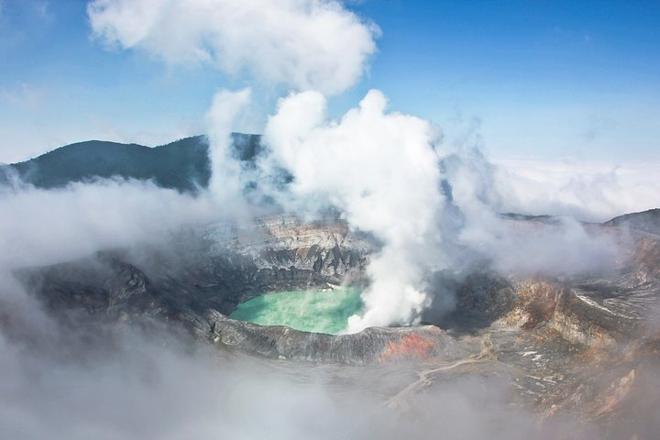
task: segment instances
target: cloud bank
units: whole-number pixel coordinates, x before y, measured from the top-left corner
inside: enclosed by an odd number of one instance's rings
[[[572,216],[584,221],[602,222],[626,213],[642,211],[655,208],[660,206],[660,179],[658,175],[659,163],[630,163],[618,165],[612,164],[587,163],[575,161],[546,161],[515,159],[495,161],[495,183],[498,192],[506,196],[503,200],[502,211],[540,215],[545,214]]]
[[[237,75],[247,72],[258,81],[300,90],[315,89],[327,94],[340,93],[356,83],[365,71],[367,59],[376,51],[375,41],[378,31],[375,25],[365,22],[334,0],[188,0],[184,2],[173,0],[95,0],[88,5],[88,14],[94,35],[110,44],[126,49],[138,49],[172,64],[208,64],[228,74]]]
[[[0,211],[5,213],[0,220],[0,272],[7,272],[21,267],[53,264],[87,256],[102,249],[133,246],[164,241],[174,232],[187,225],[195,225],[236,215],[230,206],[218,205],[216,201],[204,195],[195,198],[167,189],[160,188],[150,182],[107,180],[94,183],[77,183],[61,189],[44,190],[28,186],[16,188],[0,186]]]

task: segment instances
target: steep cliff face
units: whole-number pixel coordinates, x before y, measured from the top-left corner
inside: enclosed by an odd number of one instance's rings
[[[328,288],[347,282],[363,282],[362,275],[369,253],[374,247],[373,241],[350,232],[345,223],[338,221],[304,224],[292,217],[260,218],[254,225],[241,229],[227,229],[221,225],[212,225],[201,230],[188,231],[173,239],[173,243],[161,248],[104,251],[92,257],[46,267],[20,270],[18,274],[30,291],[35,292],[51,309],[58,310],[77,308],[92,314],[125,320],[138,319],[142,316],[159,317],[178,320],[188,327],[198,320],[206,321],[206,313],[211,311],[229,315],[238,304],[264,292],[308,288]]]
[[[451,359],[459,359],[469,354],[469,350],[457,342],[444,331],[434,326],[395,328],[371,328],[354,335],[332,335],[302,332],[281,326],[264,327],[249,323],[232,320],[212,311],[208,317],[210,328],[207,336],[219,347],[236,349],[240,351],[276,359],[328,363],[353,364],[367,364],[397,361],[425,360],[436,357]],[[200,336],[206,328],[200,328]]]
[[[232,232],[230,239],[229,249],[239,254],[251,257],[258,269],[287,268],[313,272],[339,283],[346,277],[359,277],[363,271],[369,254],[376,248],[376,243],[369,237],[351,232],[346,223],[333,219],[306,224],[293,216],[272,216],[258,219],[254,227]],[[220,246],[217,250],[220,254],[227,251]]]

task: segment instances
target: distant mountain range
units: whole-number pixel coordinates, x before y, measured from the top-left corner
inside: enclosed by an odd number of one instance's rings
[[[125,179],[151,180],[160,187],[195,193],[200,189],[208,186],[211,175],[211,166],[209,156],[209,144],[206,136],[193,136],[155,147],[95,140],[76,143],[61,147],[29,160],[7,165],[0,165],[0,185],[10,183],[13,174],[25,182],[44,189],[62,187],[74,182],[86,182],[101,178],[119,177]],[[653,209],[642,213],[626,214],[603,223],[609,226],[624,226],[649,233],[660,234],[660,209]],[[254,134],[232,133],[233,156],[243,162],[250,162],[262,151],[261,136]],[[531,220],[552,224],[557,219],[549,215],[533,216],[514,213],[503,213],[501,217],[516,220]],[[282,183],[289,181],[290,177],[283,173]]]
[[[40,188],[52,188],[61,187],[73,182],[83,182],[101,178],[117,177],[127,179],[151,180],[161,187],[175,189],[184,192],[193,192],[208,185],[211,174],[208,139],[204,136],[193,136],[154,148],[136,144],[127,144],[95,140],[76,143],[64,146],[27,161],[0,166],[0,183],[7,183],[13,174],[18,176],[23,181]],[[235,157],[244,161],[250,160],[260,151],[260,135],[233,133],[232,137]]]

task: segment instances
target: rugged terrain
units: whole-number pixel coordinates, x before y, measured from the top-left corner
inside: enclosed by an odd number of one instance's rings
[[[605,430],[613,439],[634,434],[641,438],[652,438],[650,420],[657,416],[660,343],[660,237],[657,233],[660,222],[656,211],[634,215],[591,226],[618,236],[626,248],[615,268],[607,273],[577,275],[566,278],[500,276],[485,270],[449,279],[457,305],[451,312],[427,317],[423,326],[394,328],[371,328],[355,335],[330,335],[306,333],[283,327],[264,327],[227,318],[238,303],[267,291],[311,287],[330,287],[343,283],[363,283],[363,268],[378,244],[352,231],[337,217],[308,224],[288,215],[263,218],[250,227],[232,228],[215,225],[183,232],[168,247],[136,250],[109,250],[86,259],[45,267],[25,269],[18,274],[27,288],[65,319],[75,309],[101,321],[142,322],[147,318],[173,322],[217,348],[283,361],[359,365],[405,364],[406,373],[417,372],[417,378],[411,377],[409,385],[390,391],[387,404],[408,410],[417,397],[450,379],[467,376],[504,378],[511,388],[511,404],[534,408],[542,422],[569,415]],[[513,222],[535,221],[512,217]]]
[[[224,352],[245,354],[270,361],[270,367],[306,373],[300,365],[329,369],[334,381],[369,380],[387,405],[402,411],[415,411],[423,397],[443,389],[444,384],[466,379],[493,379],[504,386],[509,404],[534,411],[541,426],[576,417],[581,429],[596,429],[597,437],[649,439],[657,437],[660,400],[660,209],[619,217],[602,224],[585,225],[585,229],[613,236],[619,245],[617,264],[606,271],[560,276],[499,274],[485,266],[465,272],[437,274],[443,296],[433,300],[455,307],[431,307],[417,327],[371,328],[354,335],[311,334],[280,326],[264,327],[227,318],[238,304],[264,292],[305,288],[330,288],[344,283],[365,284],[364,267],[380,245],[370,237],[351,230],[336,214],[311,223],[288,215],[273,215],[239,227],[216,224],[182,230],[166,244],[127,249],[108,249],[86,258],[45,267],[25,267],[15,274],[25,288],[66,325],[95,327],[99,323],[142,325],[151,322],[165,322]],[[112,153],[106,161],[104,145],[92,171],[84,171],[89,164],[66,160],[67,153],[76,156],[74,145],[30,161],[10,166],[23,180],[46,188],[99,177],[153,179],[158,185],[191,192],[208,182],[206,147],[187,153],[192,165],[187,176],[170,175],[165,165],[150,169],[148,156],[176,150],[176,145],[137,153],[128,147],[126,160]],[[506,214],[501,217],[523,230],[553,226],[553,218]],[[243,137],[235,154],[248,162],[258,147],[257,138]],[[135,153],[146,155],[136,169],[125,167]],[[69,168],[60,168],[56,155],[62,155]],[[11,317],[0,316],[2,325],[12,325]],[[201,138],[181,141],[202,145]]]

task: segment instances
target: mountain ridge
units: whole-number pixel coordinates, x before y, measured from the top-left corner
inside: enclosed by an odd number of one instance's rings
[[[124,179],[151,180],[158,186],[183,192],[197,193],[201,189],[207,187],[211,176],[208,139],[204,134],[184,138],[165,144],[151,147],[135,143],[125,143],[97,140],[82,141],[62,146],[28,160],[0,166],[0,185],[10,183],[14,175],[24,182],[45,189],[59,188],[75,182],[86,182],[98,179],[118,177]],[[660,208],[620,215],[601,223],[607,226],[623,226],[653,234],[660,234]],[[232,155],[241,162],[251,162],[262,150],[260,134],[232,133]],[[501,213],[502,218],[548,222],[557,221],[552,215],[526,215],[518,213]]]
[[[60,147],[25,161],[0,166],[0,183],[9,183],[14,175],[24,182],[39,188],[48,189],[62,187],[75,182],[84,182],[102,178],[118,177],[125,179],[152,180],[159,186],[185,192],[196,192],[201,188],[207,187],[211,176],[208,141],[206,136],[198,135],[184,138],[162,145],[150,147],[134,143],[124,143],[96,140],[78,142]],[[259,149],[260,135],[233,133],[232,140],[235,156],[240,160],[249,160],[255,156]]]

